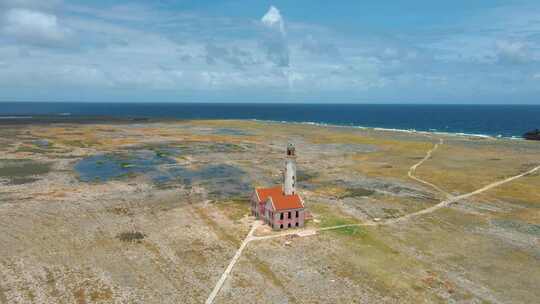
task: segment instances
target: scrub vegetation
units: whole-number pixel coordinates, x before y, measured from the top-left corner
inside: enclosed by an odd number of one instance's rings
[[[427,134],[249,121],[198,121],[78,124],[70,121],[47,125],[3,126],[0,132],[0,218],[3,231],[0,235],[0,302],[57,303],[203,303],[252,227],[249,200],[254,186],[270,186],[280,182],[286,142],[295,142],[298,156],[298,188],[312,217],[306,228],[294,231],[314,233],[301,237],[295,234],[251,241],[218,294],[215,303],[276,303],[350,303],[352,298],[362,303],[534,303],[540,296],[539,240],[540,236],[540,175],[532,174],[428,213],[386,225],[352,226],[323,230],[340,225],[378,223],[398,218],[437,205],[449,195],[460,195],[525,171],[540,163],[540,147],[537,143],[500,139],[474,139],[464,136],[444,136],[444,143],[415,171],[415,175],[441,188],[443,192],[409,177],[408,172],[440,138]],[[268,236],[277,233],[264,226],[257,229],[256,236]]]

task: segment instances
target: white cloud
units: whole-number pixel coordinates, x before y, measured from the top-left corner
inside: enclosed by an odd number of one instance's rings
[[[150,98],[162,93],[173,98],[179,94],[200,93],[203,97],[212,94],[218,99],[228,95],[266,98],[269,93],[292,98],[306,96],[322,99],[336,95],[369,98],[378,94],[391,97],[438,92],[474,92],[475,88],[482,87],[487,91],[505,90],[510,85],[509,76],[514,74],[513,86],[524,76],[523,87],[540,80],[538,60],[533,60],[530,65],[506,64],[502,62],[519,62],[525,57],[538,58],[539,45],[522,37],[472,31],[473,26],[465,26],[465,31],[437,31],[426,38],[425,32],[412,36],[358,32],[348,34],[322,26],[288,20],[276,7],[271,7],[255,22],[248,18],[208,15],[203,12],[184,12],[164,9],[149,2],[125,6],[101,6],[89,1],[79,5],[43,0],[0,0],[0,88],[0,99],[6,99],[5,89],[22,92],[47,91],[76,93],[88,88],[90,101],[95,95],[110,96],[122,92],[131,97]],[[64,45],[73,47],[67,50],[57,48]]]
[[[313,35],[308,35],[308,37],[302,41],[301,45],[301,49],[311,54],[319,56],[324,56],[331,59],[341,59],[341,55],[339,50],[334,44],[327,42],[322,41],[313,37]]]
[[[38,11],[26,9],[20,9],[10,9],[5,13],[2,31],[3,34],[14,38],[18,41],[35,45],[45,45],[56,44],[64,42],[67,37],[70,33],[69,29],[60,26],[55,15]]]
[[[513,63],[524,63],[532,59],[527,46],[525,43],[518,41],[509,41],[501,40],[496,42],[496,46],[499,60],[506,62]]]
[[[268,11],[261,19],[262,24],[271,29],[275,29],[280,31],[280,33],[284,35],[286,34],[285,27],[285,23],[283,17],[282,17],[280,12],[276,7],[272,6],[271,6]]]
[[[60,5],[63,2],[60,0],[0,0],[0,8],[4,8],[8,9],[11,8],[23,8],[32,9],[47,10],[52,9]]]
[[[238,45],[234,45],[230,47],[224,46],[220,46],[212,43],[208,43],[205,47],[206,54],[205,59],[208,64],[213,65],[217,64],[218,61],[226,63],[238,68],[242,69],[248,66],[259,64],[262,62],[254,57],[250,51],[245,49],[241,49]]]
[[[261,18],[261,23],[269,30],[264,35],[263,39],[261,42],[261,47],[266,51],[267,59],[279,67],[289,67],[290,63],[290,58],[289,49],[283,17],[281,15],[278,9],[273,6],[271,6],[267,13]]]

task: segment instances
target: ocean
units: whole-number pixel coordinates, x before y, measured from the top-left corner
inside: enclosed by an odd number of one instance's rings
[[[246,119],[285,122],[307,123],[405,130],[454,133],[500,137],[520,137],[525,132],[540,127],[540,105],[431,105],[361,104],[231,104],[187,103],[66,103],[50,102],[28,103],[0,102],[0,119],[13,119],[19,117],[25,117],[30,120],[35,116],[50,115],[72,116],[76,120],[76,116],[102,116],[124,118],[128,117],[141,118],[211,119]]]

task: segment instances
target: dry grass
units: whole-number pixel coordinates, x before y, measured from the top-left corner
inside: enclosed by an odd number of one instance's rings
[[[377,152],[355,155],[354,160],[358,163],[353,167],[365,176],[380,178],[393,178],[401,180],[408,180],[407,174],[410,168],[425,156],[426,151],[432,148],[433,144],[429,142],[398,142],[388,141],[384,143],[376,143],[381,150]]]
[[[515,203],[525,207],[540,208],[540,175],[535,174],[512,182],[493,189],[486,193],[490,197],[501,199],[505,201]]]
[[[267,300],[311,303],[344,302],[365,297],[373,302],[477,302],[490,299],[483,294],[493,295],[501,302],[532,302],[539,296],[534,286],[540,276],[537,259],[529,248],[520,247],[519,238],[535,234],[540,218],[540,175],[520,179],[453,206],[403,223],[382,227],[352,227],[322,232],[318,236],[251,242],[233,273],[241,291],[225,288],[223,292],[246,302],[254,298]],[[2,240],[17,248],[11,251],[38,255],[39,260],[61,265],[72,274],[77,267],[100,267],[111,274],[111,287],[85,284],[94,274],[83,273],[78,277],[68,277],[73,286],[61,281],[66,272],[60,271],[44,275],[44,285],[63,287],[79,303],[110,302],[119,301],[114,297],[129,291],[134,293],[128,301],[159,302],[161,296],[188,302],[202,302],[249,230],[245,216],[249,211],[249,201],[231,198],[203,205],[204,195],[181,196],[182,188],[141,190],[134,192],[121,181],[96,185],[63,184],[58,178],[40,189],[32,189],[32,205],[23,200],[17,202],[24,212],[34,218],[2,216],[14,223],[6,227]],[[261,144],[245,153],[251,158],[241,164],[257,181],[275,171],[271,156],[256,154],[268,144],[284,143],[291,138],[308,147],[313,144],[363,144],[374,146],[378,151],[354,154],[337,151],[338,157],[323,160],[336,171],[321,173],[317,162],[302,164],[302,168],[321,175],[310,180],[312,196],[306,203],[318,222],[310,222],[307,228],[332,226],[360,222],[356,217],[373,212],[391,217],[416,211],[432,205],[435,200],[388,195],[340,186],[333,186],[327,181],[335,176],[376,178],[382,182],[401,180],[413,183],[407,176],[409,168],[420,160],[436,141],[419,135],[339,128],[238,121],[194,121],[150,124],[30,127],[31,135],[51,141],[54,146],[84,153],[100,153],[133,145],[148,147],[153,145],[184,142],[194,146],[217,142],[233,144],[248,143]],[[540,159],[533,148],[516,148],[512,145],[455,139],[440,147],[428,161],[418,169],[417,175],[452,192],[463,193],[524,170]],[[196,166],[215,161],[214,156],[205,158],[207,153],[193,153],[188,160]],[[233,128],[248,131],[242,136],[213,134],[212,128]],[[237,150],[222,153],[224,161],[239,165]],[[29,302],[37,300],[35,289],[21,290],[20,296]],[[0,282],[0,302],[7,297],[1,290],[18,288],[12,283]],[[164,204],[157,198],[164,191],[169,191],[172,202]],[[304,155],[317,159],[318,151],[314,148]],[[128,242],[141,242],[138,246],[119,242],[114,235]],[[5,197],[10,200],[22,193],[9,193]],[[153,195],[141,199],[145,190]],[[96,210],[96,203],[103,204],[103,210]],[[55,179],[63,172],[55,171]],[[59,294],[53,290],[46,295]]]
[[[418,176],[435,184],[447,191],[453,193],[465,193],[473,191],[493,182],[521,173],[532,167],[532,163],[540,162],[540,159],[536,153],[528,152],[516,153],[515,151],[502,147],[465,146],[455,142],[454,144],[441,146],[433,155],[431,160],[428,161],[417,170],[417,176]],[[523,179],[518,182],[522,183],[528,179]]]

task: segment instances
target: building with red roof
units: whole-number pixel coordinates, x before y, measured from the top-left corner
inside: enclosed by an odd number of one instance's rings
[[[262,220],[269,225],[275,230],[297,227],[303,227],[304,225],[306,214],[304,203],[301,197],[296,191],[296,157],[294,145],[289,144],[287,148],[287,156],[283,178],[283,185],[269,188],[256,188],[251,199],[251,204],[252,214],[256,217]]]

